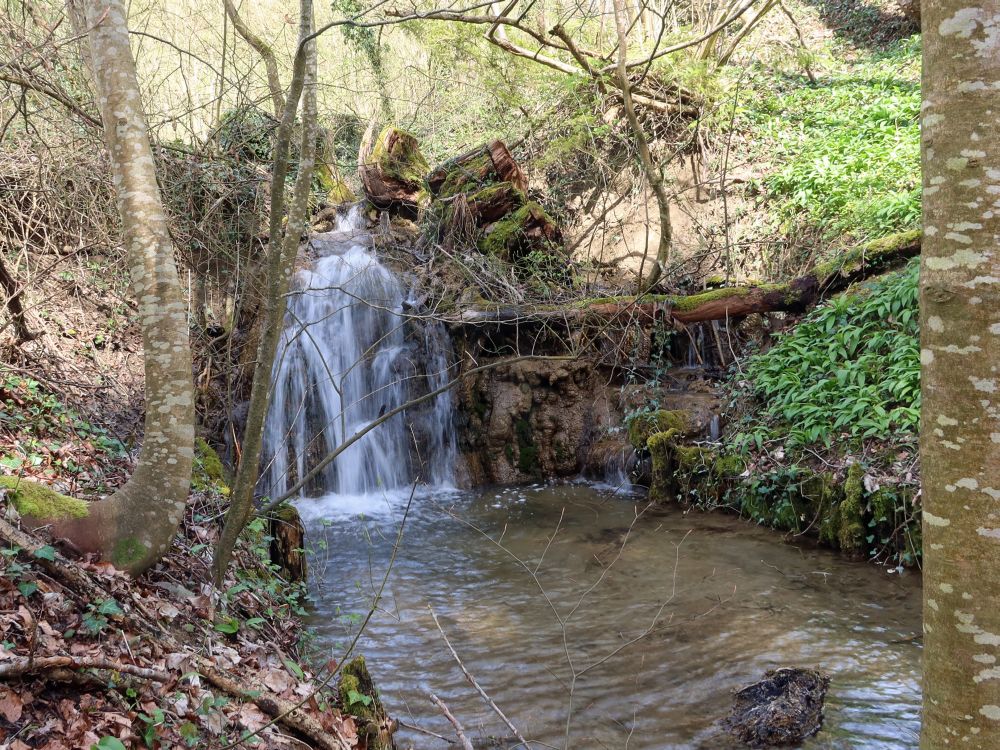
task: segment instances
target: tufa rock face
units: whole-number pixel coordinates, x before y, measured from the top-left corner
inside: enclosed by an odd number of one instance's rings
[[[464,423],[460,432],[459,446],[469,473],[464,482],[473,485],[487,483],[516,483],[540,478],[573,476],[579,473],[585,464],[589,447],[612,426],[621,422],[615,406],[616,390],[608,386],[587,362],[528,360],[501,366],[464,381],[460,398]]]

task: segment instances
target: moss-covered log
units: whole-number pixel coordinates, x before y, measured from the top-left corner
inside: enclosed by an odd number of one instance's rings
[[[510,261],[522,256],[533,250],[540,249],[548,251],[557,250],[561,247],[561,234],[558,226],[549,214],[536,202],[529,202],[487,227],[479,244],[480,249],[485,253]]]
[[[359,162],[359,172],[366,195],[373,205],[384,210],[396,209],[413,210],[426,204],[430,198],[425,177],[429,167],[419,148],[418,140],[410,133],[390,126],[383,129],[373,144],[362,144]]]
[[[666,319],[686,324],[714,320],[739,319],[754,313],[783,312],[803,312],[820,300],[824,295],[842,290],[851,283],[892,268],[919,254],[921,236],[919,230],[896,235],[849,250],[834,260],[817,265],[811,272],[785,283],[751,285],[719,288],[691,295],[647,295],[583,300],[573,305],[547,306],[512,306],[464,309],[453,323],[464,325],[495,323],[562,320],[573,322],[589,319],[605,320],[619,317],[648,322]]]
[[[369,750],[389,750],[395,746],[392,737],[397,724],[387,716],[365,662],[364,657],[357,656],[342,667],[338,689],[341,712],[354,718],[358,728],[358,734],[363,746]]]
[[[497,140],[462,154],[435,168],[428,177],[428,185],[436,198],[446,199],[461,193],[469,193],[492,184],[504,182],[509,183],[517,190],[523,193],[527,190],[527,179],[503,141]]]

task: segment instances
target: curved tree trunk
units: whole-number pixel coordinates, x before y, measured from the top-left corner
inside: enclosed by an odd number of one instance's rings
[[[921,449],[924,556],[924,693],[921,747],[928,750],[952,747],[986,750],[1000,747],[1000,443],[1000,203],[1000,142],[996,137],[1000,100],[992,83],[1000,78],[1000,57],[995,38],[1000,9],[996,0],[944,0],[923,3],[924,35],[922,134],[924,247],[921,274],[921,347],[922,381]]]
[[[177,276],[174,253],[160,196],[129,40],[126,11],[121,0],[79,0],[70,7],[79,32],[89,35],[89,61],[98,94],[129,260],[133,293],[137,298],[143,338],[146,398],[145,436],[137,467],[131,479],[108,499],[89,505],[86,518],[55,521],[54,532],[71,540],[81,550],[98,552],[118,567],[137,573],[149,567],[165,553],[183,516],[189,490],[193,457],[194,407],[187,315]],[[44,523],[49,519],[32,519]]]

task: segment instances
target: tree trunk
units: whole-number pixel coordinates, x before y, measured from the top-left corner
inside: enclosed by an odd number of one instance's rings
[[[272,49],[264,40],[252,31],[239,14],[237,9],[232,0],[224,0],[225,11],[239,34],[260,56],[264,63],[267,77],[268,87],[272,100],[275,117],[280,117],[284,107],[283,90],[280,81],[276,59]]]
[[[1000,213],[996,201],[1000,176],[1000,142],[996,137],[998,98],[992,82],[1000,79],[1000,62],[994,37],[1000,11],[996,0],[944,0],[924,3],[922,141],[924,245],[921,274],[921,452],[924,555],[924,681],[921,747],[928,750],[950,747],[987,750],[1000,747],[1000,536],[1000,252]]]
[[[100,103],[131,272],[132,290],[138,300],[144,351],[146,406],[144,439],[136,470],[128,482],[108,499],[90,505],[85,518],[55,520],[54,534],[70,539],[79,550],[98,552],[119,567],[136,574],[154,564],[166,551],[183,516],[189,490],[194,448],[194,406],[187,315],[176,271],[174,254],[160,197],[129,39],[126,11],[121,0],[79,0],[70,7],[79,32],[89,35],[89,60]],[[30,519],[44,524],[47,519]]]
[[[213,562],[213,572],[216,585],[221,587],[236,541],[253,512],[253,494],[258,478],[264,426],[270,403],[272,371],[284,322],[286,307],[286,296],[301,238],[307,229],[307,213],[317,141],[316,82],[316,60],[315,41],[306,41],[313,31],[313,0],[300,0],[299,50],[293,70],[292,81],[276,140],[272,173],[272,196],[266,282],[267,289],[263,307],[263,332],[258,346],[243,444],[229,508]],[[285,174],[287,174],[291,135],[300,94],[302,99],[302,127],[299,168],[288,213],[287,227],[283,231]]]

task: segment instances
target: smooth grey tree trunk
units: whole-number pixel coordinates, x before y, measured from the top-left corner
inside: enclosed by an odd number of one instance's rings
[[[69,7],[78,33],[88,35],[88,58],[101,111],[123,227],[133,293],[138,303],[144,350],[146,403],[145,432],[136,470],[127,483],[107,499],[90,505],[84,518],[26,519],[34,524],[51,523],[57,536],[66,537],[81,550],[97,552],[131,574],[143,571],[163,557],[182,519],[190,488],[194,434],[194,402],[186,306],[181,293],[174,255],[156,179],[155,168],[129,41],[126,10],[121,0],[75,0]]]
[[[1000,88],[1000,4],[995,0],[937,0],[923,3],[924,36],[922,138],[924,228],[920,294],[922,385],[921,446],[924,559],[924,694],[921,748],[931,750],[950,747],[986,750],[1000,749],[1000,246]]]

